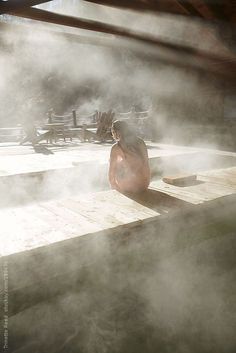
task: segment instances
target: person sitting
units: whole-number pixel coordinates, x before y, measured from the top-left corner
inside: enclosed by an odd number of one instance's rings
[[[110,155],[109,180],[111,187],[122,193],[138,193],[147,189],[150,182],[150,170],[148,160],[148,155],[147,148],[144,141],[136,135],[129,125],[124,121],[117,120],[113,122],[111,131],[113,138],[117,141],[112,147]]]

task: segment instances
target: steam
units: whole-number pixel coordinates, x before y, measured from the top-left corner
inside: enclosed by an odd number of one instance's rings
[[[214,121],[222,118],[220,107],[223,97],[219,85],[210,79],[195,73],[169,66],[152,59],[144,58],[142,52],[149,52],[150,48],[136,45],[137,51],[132,43],[126,42],[131,49],[119,47],[119,40],[116,48],[107,48],[82,44],[42,30],[42,25],[35,23],[17,33],[13,31],[2,32],[2,40],[6,50],[1,55],[1,92],[3,107],[0,117],[0,121],[2,125],[17,123],[27,119],[44,120],[48,109],[53,108],[59,115],[74,108],[79,110],[81,105],[86,106],[86,113],[91,114],[94,108],[104,110],[112,108],[121,111],[129,111],[131,107],[136,105],[141,111],[154,107],[153,114],[158,126],[165,130],[170,121],[181,119],[185,121],[200,119]],[[191,44],[195,47],[204,41],[199,40],[206,29],[202,24],[185,19],[181,20],[166,16],[154,16],[88,4],[70,1],[66,2],[55,2],[41,5],[41,7],[73,15],[77,15],[129,27],[134,30],[157,35],[171,41],[176,41],[178,36],[181,43]],[[222,50],[219,43],[213,46],[211,40],[203,42],[209,44],[209,51],[215,48]],[[214,28],[208,29],[215,36]],[[85,33],[77,29],[75,33]],[[54,27],[47,25],[46,30]],[[184,37],[187,30],[188,38]]]
[[[126,234],[117,234],[122,243],[113,247],[105,235],[92,241],[85,254],[66,254],[63,247],[56,250],[49,247],[49,259],[61,264],[50,290],[59,289],[52,300],[39,303],[10,317],[10,341],[13,353],[50,352],[115,353],[162,352],[190,353],[235,352],[233,311],[235,307],[235,250],[234,231],[226,231],[226,237],[222,237],[224,228],[216,240],[215,230],[205,230],[201,239],[199,228],[183,231],[183,224],[190,222],[187,216],[178,220],[172,217],[168,227],[156,224],[133,230],[133,239],[122,244]],[[223,94],[220,82],[210,75],[168,65],[153,55],[153,49],[126,41],[119,41],[117,47],[83,44],[51,32],[52,26],[33,25],[27,26],[27,20],[19,32],[9,29],[1,31],[0,80],[1,107],[0,126],[16,125],[26,120],[43,122],[49,108],[53,108],[59,115],[75,109],[82,115],[88,115],[96,109],[101,110],[115,109],[120,112],[128,112],[133,105],[139,110],[151,109],[153,129],[157,132],[158,142],[179,143],[193,142],[186,127],[198,121],[214,123],[223,119]],[[12,207],[12,200],[19,207],[41,201],[75,196],[108,188],[107,175],[107,166],[99,159],[102,153],[98,148],[90,162],[75,166],[69,156],[63,155],[67,161],[64,169],[55,171],[49,170],[32,178],[17,176],[2,181],[0,187],[1,207]],[[207,28],[202,24],[168,16],[154,16],[93,5],[75,1],[55,1],[40,7],[124,26],[134,30],[156,35],[217,53],[222,50],[222,44],[211,39],[217,32],[215,27],[208,28],[208,40],[200,41]],[[161,173],[188,171],[193,172],[224,164],[219,156],[217,161],[209,151],[172,159],[157,167]],[[39,273],[37,266],[33,269],[26,268],[29,274],[40,280],[51,268],[51,262],[42,262],[46,273]],[[196,144],[217,148],[217,138],[211,142],[195,139]],[[84,269],[78,268],[81,258],[89,259]],[[62,282],[68,283],[68,293],[60,292]],[[52,165],[57,166],[53,155],[44,156]],[[109,144],[102,157],[108,161],[110,148]],[[37,256],[32,255],[32,261],[39,262]],[[97,39],[109,38],[96,34]],[[207,215],[201,222],[208,224]],[[229,161],[229,165],[235,164],[234,159]],[[37,288],[42,295],[43,288]],[[89,263],[92,257],[95,264]],[[27,303],[28,297],[21,300]],[[69,272],[64,274],[65,267]]]
[[[108,241],[97,243],[101,246],[89,267],[79,270],[79,274],[71,272],[75,265],[71,256],[68,266],[72,266],[69,277],[73,284],[80,277],[80,285],[68,293],[54,297],[52,301],[38,304],[12,317],[12,330],[18,334],[26,353],[37,349],[39,341],[42,351],[63,352],[67,351],[89,353],[96,351],[112,352],[155,352],[159,350],[166,353],[173,349],[177,352],[213,352],[217,351],[231,353],[235,348],[234,328],[235,322],[234,312],[235,272],[235,233],[221,233],[214,228],[200,229],[196,226],[187,231],[177,220],[173,221],[167,226],[150,225],[136,232],[134,238],[122,245],[108,250]],[[20,327],[21,321],[25,322],[24,331]],[[32,324],[37,320],[37,328],[32,329]],[[58,260],[63,254],[58,251]],[[124,240],[125,234],[120,235]],[[94,245],[91,240],[90,247]],[[119,237],[119,233],[113,235]],[[62,282],[66,283],[66,277]],[[18,352],[17,348],[13,351]]]

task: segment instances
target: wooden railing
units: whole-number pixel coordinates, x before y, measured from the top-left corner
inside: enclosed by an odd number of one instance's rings
[[[21,140],[24,134],[22,127],[6,127],[4,128],[0,128],[0,142],[17,142]]]
[[[67,130],[71,132],[73,136],[77,136],[83,141],[93,139],[101,141],[105,141],[107,139],[112,139],[111,132],[111,125],[114,120],[126,120],[129,124],[133,125],[138,132],[142,130],[145,125],[146,121],[149,117],[151,111],[142,111],[138,112],[133,109],[127,112],[118,112],[114,110],[111,110],[104,112],[97,110],[92,113],[88,115],[83,115],[79,112],[74,109],[72,111],[70,114],[60,115],[56,115],[52,108],[48,113],[48,124],[46,124],[46,128],[50,124],[64,124],[63,129],[63,134]]]
[[[88,124],[92,124],[97,123],[97,122],[103,113],[108,113],[102,111],[96,110],[90,114],[86,115],[82,115],[78,110],[74,109],[73,109],[71,113],[63,115],[59,115],[55,114],[54,110],[50,109],[48,112],[48,123],[57,122],[63,122],[69,125],[74,127],[78,127],[79,125]],[[120,112],[115,109],[111,109],[115,113],[114,118],[115,119],[119,120],[134,119],[138,119],[142,118],[142,119],[150,117],[150,110],[140,111],[136,111],[133,109],[127,112]]]

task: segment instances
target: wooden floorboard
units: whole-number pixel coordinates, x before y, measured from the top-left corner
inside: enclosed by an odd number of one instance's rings
[[[1,228],[0,235],[4,242],[1,242],[0,255],[4,256],[34,249],[40,247],[88,234],[92,234],[107,230],[111,230],[121,226],[125,228],[137,223],[169,213],[173,210],[191,205],[198,205],[218,199],[223,197],[232,195],[236,193],[236,185],[233,187],[227,183],[227,179],[223,177],[225,174],[233,176],[236,172],[236,168],[223,171],[212,171],[213,181],[210,180],[210,173],[207,174],[208,181],[204,182],[198,179],[196,185],[180,187],[164,183],[162,180],[153,181],[150,186],[150,190],[173,198],[173,200],[181,200],[186,203],[179,206],[170,202],[166,207],[164,198],[156,198],[156,205],[148,206],[147,198],[144,194],[144,201],[128,197],[121,194],[116,191],[112,190],[88,194],[78,197],[72,197],[64,199],[45,202],[7,209],[2,209],[0,213]],[[214,177],[216,175],[221,176],[221,183],[216,183]],[[160,211],[158,213],[158,204]],[[151,195],[151,198],[156,196]]]
[[[199,174],[199,179],[203,181],[207,181],[216,183],[217,184],[224,185],[226,184],[231,187],[236,191],[236,167],[232,167],[232,168],[221,169],[217,170],[212,170],[200,173]]]
[[[93,143],[60,143],[53,145],[40,145],[34,148],[30,145],[26,146],[0,144],[0,177],[15,175],[43,172],[52,170],[72,168],[79,166],[83,163],[97,163],[108,164],[112,143],[103,144]],[[201,163],[205,168],[208,163],[219,165],[228,160],[232,167],[233,163],[236,167],[236,153],[232,153],[221,151],[204,150],[199,148],[195,148],[180,146],[168,145],[150,142],[145,142],[147,143],[149,158],[152,164],[156,165],[157,170],[161,167],[160,162],[163,160],[169,160],[171,165],[175,164],[175,158],[179,167],[182,172],[186,172],[190,166],[194,168],[194,164],[202,168]],[[163,172],[166,172],[165,167]]]
[[[110,190],[60,198],[56,200],[42,202],[41,200],[17,207],[1,208],[0,215],[1,226],[0,235],[1,240],[0,247],[0,255],[5,256],[34,249],[40,247],[78,237],[120,227],[126,228],[136,223],[141,223],[151,218],[169,214],[173,211],[192,205],[199,205],[227,196],[234,195],[236,191],[236,167],[198,172],[196,183],[184,187],[167,184],[160,179],[151,182],[149,193],[144,195],[140,198],[127,197],[115,191]],[[94,160],[98,154],[100,159],[96,160],[95,165],[108,160],[111,145],[104,146],[87,144],[80,148],[71,148],[70,152],[66,151],[57,152],[53,167],[61,169],[67,165],[70,169],[76,159],[79,164]],[[13,164],[13,160],[16,156],[0,156],[0,161],[5,161],[9,173],[19,173],[22,168],[35,170],[35,165],[45,170],[49,167],[50,157],[36,154],[19,155],[20,160],[15,159],[15,170]],[[181,156],[188,153],[190,157],[196,154],[196,149],[168,146],[154,144],[149,146],[149,158],[170,157]],[[228,157],[228,153],[223,153],[222,156]],[[23,166],[17,164],[21,159]],[[230,154],[230,158],[235,158],[234,154]]]
[[[168,195],[184,201],[188,202],[192,204],[200,204],[205,202],[214,200],[218,198],[231,195],[236,193],[236,167],[231,168],[202,172],[198,174],[196,182],[193,182],[193,185],[185,186],[177,186],[168,184],[161,180],[154,181],[151,183],[150,188],[157,191],[162,192]]]
[[[4,209],[0,211],[0,221],[2,225],[0,236],[5,241],[1,242],[0,255],[5,256],[33,249],[80,236],[94,233],[123,226],[125,228],[132,224],[139,223],[151,218],[159,216],[159,213],[140,204],[113,190],[87,195],[82,198],[74,198],[57,201],[46,202],[35,205],[28,205],[23,207]]]

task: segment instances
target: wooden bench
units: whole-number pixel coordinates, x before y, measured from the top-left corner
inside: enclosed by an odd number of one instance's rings
[[[114,119],[115,113],[111,110],[110,110],[106,112],[101,112],[97,111],[96,114],[96,124],[92,126],[90,124],[90,129],[88,124],[84,124],[82,128],[83,129],[82,136],[82,137],[84,141],[86,140],[90,141],[91,140],[103,142],[108,141],[113,141],[111,130],[112,123]]]
[[[89,135],[89,131],[86,126],[86,133],[93,138],[98,140],[102,142],[112,140],[111,130],[112,122],[115,120],[119,120],[126,121],[136,131],[138,135],[144,137],[145,135],[145,130],[148,117],[149,113],[148,111],[137,112],[132,110],[128,112],[122,113],[116,112],[112,110],[107,111],[109,112],[98,112],[97,117],[97,131]]]
[[[47,142],[49,139],[51,143],[55,139],[55,143],[61,136],[65,141],[67,137],[72,141],[72,137],[77,137],[83,142],[87,140],[92,140],[96,135],[97,130],[98,126],[98,118],[100,113],[97,111],[89,115],[84,116],[73,110],[71,114],[63,115],[56,115],[51,109],[48,113],[48,123],[44,125],[44,129],[49,130],[49,134],[45,134],[44,139],[46,136]]]
[[[73,134],[72,127],[74,127],[74,121],[73,114],[62,115],[58,115],[54,114],[53,110],[48,111],[48,122],[45,126],[46,129],[49,129],[50,133],[50,143],[54,138],[55,142],[62,137],[66,142],[66,138],[68,138],[72,141]]]

